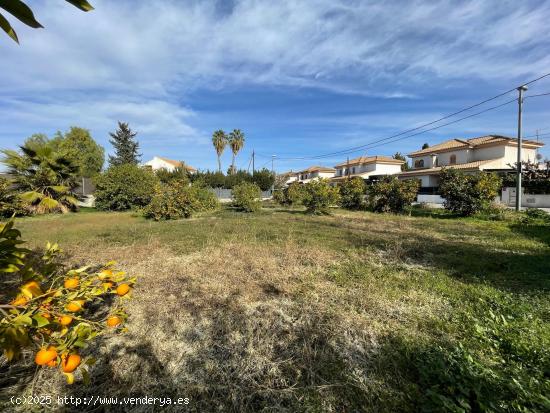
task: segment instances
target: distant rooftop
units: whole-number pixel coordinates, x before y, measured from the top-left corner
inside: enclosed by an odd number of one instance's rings
[[[480,146],[498,144],[516,144],[517,140],[518,139],[499,135],[489,135],[467,139],[452,139],[430,147],[412,152],[408,154],[409,157],[413,157],[423,155],[428,155],[433,153],[449,151],[449,150],[463,148],[474,148]],[[528,146],[543,147],[543,143],[531,140],[522,140],[523,144]]]

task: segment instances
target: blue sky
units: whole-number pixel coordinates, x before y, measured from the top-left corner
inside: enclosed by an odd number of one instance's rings
[[[0,36],[0,148],[14,148],[33,132],[51,135],[75,125],[90,129],[95,139],[109,151],[108,132],[115,129],[117,120],[126,121],[137,131],[144,161],[156,155],[183,160],[199,169],[216,168],[216,157],[209,138],[214,130],[240,128],[246,134],[246,144],[236,164],[246,168],[253,148],[258,154],[256,166],[269,165],[272,153],[281,158],[275,162],[276,170],[299,169],[313,164],[332,165],[346,159],[346,155],[316,160],[281,160],[318,155],[354,147],[414,127],[507,90],[550,71],[550,1],[360,1],[354,0],[262,1],[90,0],[97,10],[84,14],[60,0],[28,1],[45,30],[32,30],[12,20],[21,40],[20,46]],[[349,155],[406,153],[420,147],[425,142],[434,143],[454,137],[465,138],[495,133],[516,136],[517,104],[511,104],[497,110],[408,139],[356,152]],[[538,128],[545,143],[550,144],[550,96],[526,100],[524,122],[525,135],[534,135]],[[527,94],[550,92],[550,76],[532,85]],[[476,109],[481,110],[513,98],[514,93]],[[224,167],[230,163],[229,150],[224,156]],[[550,157],[550,148],[544,148],[541,154]]]

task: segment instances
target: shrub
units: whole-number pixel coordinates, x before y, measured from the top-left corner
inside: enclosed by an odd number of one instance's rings
[[[481,172],[482,173],[468,175],[461,171],[454,169],[444,169],[440,175],[440,184],[439,189],[441,196],[445,198],[444,204],[445,208],[461,216],[469,216],[488,208],[494,200],[497,195],[502,183],[500,178],[496,174]]]
[[[9,274],[19,286],[11,302],[2,304],[2,308],[9,311],[2,311],[3,317],[0,321],[0,347],[9,363],[18,359],[23,349],[30,349],[35,352],[35,361],[38,366],[51,368],[58,367],[66,377],[69,384],[74,380],[73,372],[78,369],[86,381],[88,377],[87,365],[94,364],[92,359],[82,360],[79,354],[96,336],[103,333],[108,329],[123,331],[122,324],[127,317],[119,302],[114,310],[106,312],[102,303],[117,297],[127,298],[136,279],[127,277],[124,272],[116,270],[111,262],[101,267],[92,268],[88,266],[65,271],[57,258],[61,251],[56,244],[48,244],[42,258],[33,261],[28,250],[19,247],[21,233],[13,227],[13,220],[0,225],[0,242],[3,246],[0,256],[0,272],[4,279]]]
[[[284,188],[276,190],[273,195],[275,201],[282,205],[288,205],[286,206],[296,205],[302,203],[305,195],[304,184],[297,182],[293,182]]]
[[[341,184],[339,188],[340,192],[340,204],[343,208],[355,210],[360,209],[364,207],[365,201],[366,186],[364,180],[359,177],[354,177],[354,178],[346,180]]]
[[[406,207],[410,206],[416,197],[420,183],[418,180],[400,180],[396,177],[387,177],[369,187],[368,191],[370,208],[376,212],[387,212],[400,213],[404,211]]]
[[[23,203],[17,193],[14,191],[12,182],[5,178],[0,177],[0,217],[8,218],[14,215],[18,216],[25,215],[27,211],[24,207]]]
[[[520,218],[520,223],[528,225],[535,224],[540,224],[544,225],[546,224],[550,224],[550,214],[541,209],[535,208],[527,208]]]
[[[198,212],[212,210],[218,208],[218,202],[216,196],[205,187],[195,184],[191,186],[184,181],[172,181],[167,184],[160,186],[150,204],[144,209],[144,215],[155,220],[162,220],[188,218]]]
[[[253,212],[258,211],[261,207],[261,191],[257,184],[246,182],[236,185],[232,190],[233,202],[233,206],[240,210],[247,212]]]
[[[170,171],[164,168],[162,168],[154,172],[162,183],[168,183],[172,181],[178,181],[189,182],[189,173],[185,168],[181,167],[177,167]]]
[[[159,181],[152,171],[137,166],[132,164],[124,164],[117,166],[112,166],[104,173],[98,176],[95,181],[96,187],[95,198],[96,196],[96,208],[105,210],[126,210],[134,208],[144,207],[149,204],[159,183]]]
[[[325,214],[329,213],[329,207],[339,202],[340,196],[338,188],[330,185],[327,179],[317,179],[312,181],[311,181],[304,185],[304,194],[303,203],[306,207],[307,213],[320,214]]]

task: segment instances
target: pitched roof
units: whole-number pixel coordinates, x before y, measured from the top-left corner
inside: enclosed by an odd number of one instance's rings
[[[157,158],[175,167],[181,167],[183,166],[186,170],[191,171],[196,171],[196,168],[195,168],[180,161],[173,160],[162,157],[158,157],[157,155]]]
[[[409,157],[413,157],[423,155],[427,155],[439,152],[443,152],[457,148],[472,148],[484,145],[503,144],[508,144],[517,145],[517,139],[499,135],[487,135],[483,136],[464,140],[462,139],[452,139],[430,147],[412,152],[408,154]],[[523,140],[522,143],[529,146],[541,147],[545,144],[531,140]]]
[[[362,157],[355,158],[335,165],[336,168],[340,167],[344,167],[348,165],[367,164],[372,163],[393,164],[400,165],[404,163],[405,161],[385,156],[368,156],[370,157],[360,156]]]
[[[498,159],[493,159],[489,160],[481,160],[462,164],[458,164],[441,166],[430,168],[420,168],[402,172],[397,175],[400,176],[408,176],[427,175],[437,173],[439,173],[442,169],[447,168],[466,170],[480,170],[480,166],[483,166],[497,160]]]
[[[333,168],[321,166],[312,166],[304,170],[297,172],[300,173],[321,172],[335,172],[335,169]]]

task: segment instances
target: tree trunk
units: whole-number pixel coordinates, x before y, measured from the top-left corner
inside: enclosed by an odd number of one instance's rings
[[[218,171],[221,172],[221,162],[220,155],[218,155]]]
[[[231,173],[234,174],[235,172],[235,153],[233,153],[232,158],[232,162]]]

